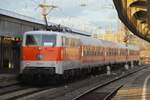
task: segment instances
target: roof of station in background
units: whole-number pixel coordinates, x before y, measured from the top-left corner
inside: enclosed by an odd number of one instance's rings
[[[5,16],[17,19],[29,22],[42,25],[46,25],[45,24],[44,20],[37,19],[30,17],[20,14],[6,10],[0,8],[0,16]],[[73,33],[82,35],[91,36],[91,34],[87,32],[82,31],[72,28],[67,27],[62,25],[59,26],[63,27],[68,30],[72,32]],[[50,25],[54,26],[58,26],[59,25],[51,22],[48,22],[49,27]]]

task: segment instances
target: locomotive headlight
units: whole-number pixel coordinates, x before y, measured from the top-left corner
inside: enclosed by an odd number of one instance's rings
[[[37,60],[38,58],[39,60],[44,58],[44,55],[42,54],[37,54],[36,58],[37,56]]]
[[[24,63],[28,66],[30,63],[31,62],[28,62]]]

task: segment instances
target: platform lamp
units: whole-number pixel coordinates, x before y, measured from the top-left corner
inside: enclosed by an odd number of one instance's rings
[[[124,67],[126,67],[124,68],[128,70],[129,68],[128,64],[127,63],[128,50],[127,52],[128,48],[128,44],[129,38],[129,33],[127,33],[128,31],[126,27],[125,28],[125,36],[123,42],[125,43],[126,47],[126,53],[127,51],[126,58],[126,63]]]
[[[46,0],[44,0],[44,2],[38,5],[41,9],[42,12],[40,13],[43,15],[46,26],[45,29],[46,27],[46,31],[48,29],[48,25],[47,16],[49,13],[51,11],[56,8],[58,7],[54,5],[50,5],[46,3]]]

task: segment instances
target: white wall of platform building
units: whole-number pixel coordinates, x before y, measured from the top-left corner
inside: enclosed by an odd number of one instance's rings
[[[0,16],[0,35],[5,36],[5,35],[8,36],[21,36],[24,32],[29,31],[36,29],[38,29],[42,28],[42,25],[40,25],[30,22],[26,22],[19,19],[11,18],[4,16]]]

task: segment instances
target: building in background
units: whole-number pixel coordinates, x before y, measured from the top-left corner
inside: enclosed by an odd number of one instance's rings
[[[118,25],[118,31],[114,32],[113,32],[110,30],[106,30],[106,31],[102,33],[98,33],[94,34],[94,32],[92,35],[94,38],[106,40],[118,43],[125,44],[125,38],[127,38],[127,44],[135,45],[139,45],[142,49],[149,48],[150,48],[150,43],[146,42],[148,41],[143,40],[138,37],[134,35],[122,24],[120,25]]]
[[[35,18],[28,17],[15,13],[2,9],[0,9],[0,73],[17,73],[19,71],[20,59],[20,51],[21,39],[23,35],[24,32],[29,31],[36,30],[40,29],[44,27],[44,23],[43,21],[34,19]]]
[[[122,25],[121,26],[117,32],[107,31],[104,33],[94,34],[92,35],[94,38],[106,40],[118,43],[124,44],[128,43],[126,44],[132,45],[136,45],[140,47],[140,54],[141,62],[143,63],[150,64],[150,51],[149,53],[150,49],[150,43],[142,39],[141,39],[138,37],[132,34],[127,28]],[[127,40],[124,39],[128,38],[127,39]]]

